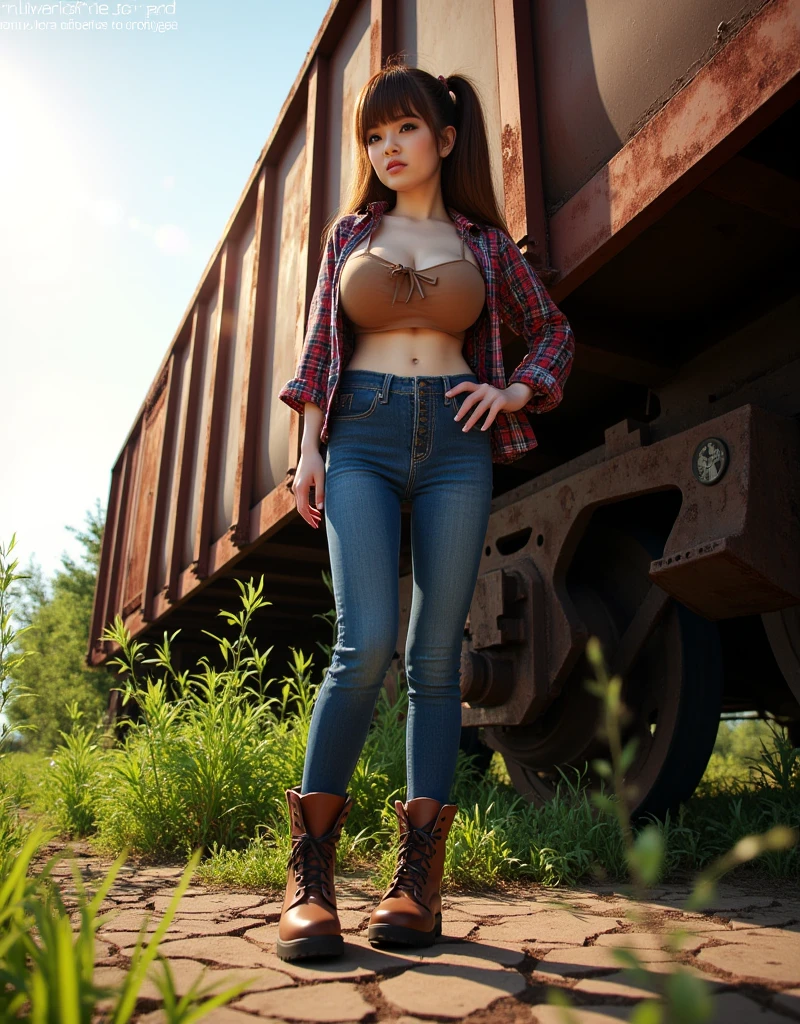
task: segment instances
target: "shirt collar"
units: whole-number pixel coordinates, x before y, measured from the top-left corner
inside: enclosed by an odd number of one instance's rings
[[[462,214],[458,211],[451,207],[446,207],[448,213],[451,218],[461,230],[472,230],[474,227],[480,230],[480,226]],[[389,208],[390,204],[387,200],[376,200],[367,204],[367,210],[370,215],[381,217],[385,211]]]

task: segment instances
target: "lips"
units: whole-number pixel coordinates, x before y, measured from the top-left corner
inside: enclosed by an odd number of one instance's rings
[[[387,171],[395,167],[402,167],[406,165],[399,161],[391,161],[387,166]]]

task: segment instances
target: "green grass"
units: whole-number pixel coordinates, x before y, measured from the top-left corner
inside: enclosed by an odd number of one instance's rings
[[[720,722],[713,752],[703,777],[696,791],[697,796],[710,796],[759,788],[761,781],[757,766],[762,758],[762,749],[771,755],[775,750],[774,731],[770,722],[745,718]]]
[[[79,869],[73,864],[73,876],[77,892],[77,913],[70,913],[51,874],[59,854],[37,868],[33,861],[55,832],[26,812],[34,803],[42,810],[54,794],[61,799],[54,816],[76,832],[94,826],[93,797],[89,787],[100,770],[103,756],[87,730],[79,725],[80,714],[74,706],[70,709],[73,727],[69,735],[62,733],[63,753],[45,766],[40,758],[5,755],[12,736],[4,720],[0,726],[0,1021],[28,1021],[34,1024],[91,1024],[97,1019],[101,1000],[109,1003],[105,1019],[114,1024],[127,1024],[133,1014],[144,977],[159,955],[159,947],[201,856],[194,850],[167,909],[148,942],[143,928],[121,983],[113,986],[99,986],[94,983],[95,933],[107,919],[98,913],[125,858],[119,857],[91,897],[84,889]],[[9,596],[13,583],[23,577],[15,572],[17,562],[7,557],[16,544],[14,535],[8,546],[0,544],[0,714],[26,691],[13,677],[26,655],[15,654],[14,645],[21,632],[13,628]],[[164,1019],[170,1024],[192,1024],[240,994],[248,982],[242,982],[205,1000],[199,979],[184,996],[178,997],[169,964],[162,959],[162,971],[154,978],[164,1001]]]
[[[193,672],[176,673],[171,666],[170,637],[151,651],[132,640],[119,621],[110,633],[121,645],[119,664],[127,670],[126,700],[136,714],[117,743],[83,726],[77,709],[73,709],[73,727],[49,760],[15,753],[0,763],[0,788],[10,808],[26,806],[46,816],[63,834],[88,837],[97,850],[115,855],[125,849],[149,861],[185,861],[195,848],[204,852],[197,874],[205,881],[281,889],[290,846],[284,790],[300,782],[311,713],[332,649],[325,648],[317,666],[313,657],[296,650],[286,676],[266,677],[267,658],[248,640],[247,625],[264,600],[252,583],[243,585],[241,613],[221,613],[234,628],[233,637],[217,637],[225,662],[221,671],[202,661]],[[616,815],[589,800],[577,772],[564,778],[553,800],[540,809],[525,803],[511,787],[503,761],[496,754],[486,777],[478,777],[467,757],[460,756],[452,798],[460,807],[448,846],[444,885],[477,890],[524,880],[564,886],[595,878],[624,879],[628,871],[624,837]],[[732,726],[722,722],[715,751],[697,795],[658,828],[664,846],[664,878],[698,870],[746,835],[800,820],[798,755],[780,728],[749,720]],[[405,798],[405,723],[408,693],[399,677],[395,704],[383,690],[367,742],[350,784],[354,805],[338,850],[338,870],[368,871],[379,885],[389,884],[398,840],[394,800]],[[800,876],[798,850],[772,851],[747,868],[780,877]]]

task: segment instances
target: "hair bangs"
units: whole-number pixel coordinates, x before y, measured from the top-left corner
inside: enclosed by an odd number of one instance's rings
[[[431,125],[432,115],[427,96],[410,75],[397,72],[384,74],[376,78],[363,97],[363,102],[357,112],[357,122],[356,129],[361,142],[366,145],[367,132],[381,124],[388,123],[404,117],[416,116],[421,117]]]

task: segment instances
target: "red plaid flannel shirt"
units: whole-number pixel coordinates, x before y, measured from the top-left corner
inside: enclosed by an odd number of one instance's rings
[[[465,333],[463,355],[479,381],[503,390],[506,386],[500,335],[501,320],[526,341],[529,352],[513,372],[508,383],[523,382],[535,393],[519,412],[499,412],[489,428],[494,463],[511,463],[538,445],[532,426],[522,412],[545,413],[559,405],[574,355],[574,337],[568,321],[551,299],[517,245],[500,229],[472,222],[453,208],[447,210],[458,231],[475,256],[486,282],[486,302],[477,320]],[[369,203],[366,212],[345,215],[337,222],[322,261],[310,309],[304,345],[295,376],[283,386],[278,397],[301,414],[307,401],[318,405],[325,413],[319,442],[328,442],[330,411],[342,368],[346,367],[354,351],[354,332],[339,305],[339,280],[344,263],[372,226],[377,227],[389,203],[384,200]]]

